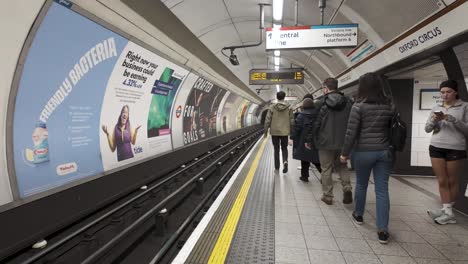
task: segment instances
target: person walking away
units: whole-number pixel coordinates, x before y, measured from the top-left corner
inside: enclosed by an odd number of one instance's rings
[[[333,188],[332,169],[339,173],[343,191],[343,203],[348,204],[352,203],[352,189],[349,172],[346,166],[340,163],[339,159],[341,150],[343,144],[346,127],[352,103],[350,99],[342,93],[338,91],[338,81],[333,78],[328,78],[323,81],[322,87],[324,95],[316,122],[310,128],[306,140],[306,147],[311,148],[312,144],[319,150],[319,157],[322,169],[321,176],[323,196],[320,200],[329,205],[333,204]]]
[[[283,169],[283,173],[286,173],[288,170],[288,152],[287,148],[288,144],[288,137],[290,133],[291,127],[293,126],[294,122],[293,114],[290,106],[284,99],[286,95],[284,91],[281,91],[276,94],[277,99],[277,103],[270,107],[270,108],[265,119],[264,130],[265,128],[264,136],[267,137],[269,130],[272,137],[272,141],[274,148],[274,162],[275,170],[279,170],[280,166],[280,157],[279,159],[280,145],[281,147]]]
[[[393,164],[394,151],[390,148],[389,137],[390,121],[393,115],[393,111],[390,99],[385,96],[380,78],[375,73],[367,73],[359,78],[358,95],[358,99],[352,107],[346,131],[343,147],[341,153],[340,159],[342,163],[346,163],[349,158],[351,150],[354,145],[354,153],[356,178],[355,195],[355,207],[352,215],[353,219],[356,224],[362,224],[366,201],[367,189],[371,172],[372,170],[375,184],[376,208],[376,223],[379,242],[383,244],[387,244],[389,236],[388,229],[390,204],[388,186],[389,178]]]
[[[296,126],[296,122],[298,114],[303,111],[303,102],[306,98],[310,98],[312,101],[314,105],[313,107],[314,111],[313,111],[315,116],[314,120],[315,120],[319,110],[320,110],[320,101],[314,102],[314,98],[312,94],[308,93],[306,94],[305,94],[302,100],[301,105],[298,109],[300,109],[298,111],[294,113],[294,118],[295,122],[294,126]],[[320,163],[318,156],[318,152],[315,148],[314,155],[316,154],[318,159],[314,159],[314,163],[313,161],[312,163],[321,174],[321,170],[322,171]],[[314,125],[313,124],[312,122],[311,124],[304,126],[302,132],[307,136],[307,132],[310,125]],[[298,166],[297,168],[298,170],[302,170],[302,166]],[[297,146],[296,145],[295,147],[293,143],[293,153],[294,155],[294,150]],[[305,136],[303,140],[302,145],[305,141]]]
[[[457,82],[453,80],[448,80],[441,83],[439,88],[443,104],[434,106],[426,123],[425,130],[428,133],[432,133],[429,150],[433,170],[438,180],[439,192],[443,208],[439,210],[427,210],[429,216],[433,219],[435,223],[443,225],[457,223],[452,208],[459,192],[459,179],[460,175],[466,155],[466,145],[465,138],[468,133],[468,103],[459,99]]]
[[[305,98],[302,103],[303,111],[299,113],[297,117],[290,137],[293,142],[293,159],[300,160],[301,162],[301,175],[300,180],[305,182],[309,182],[309,167],[311,162],[316,166],[319,173],[321,170],[319,159],[318,152],[313,146],[310,150],[305,147],[305,139],[307,135],[306,128],[312,124],[313,124],[318,114],[317,110],[314,106],[313,100],[309,98]]]

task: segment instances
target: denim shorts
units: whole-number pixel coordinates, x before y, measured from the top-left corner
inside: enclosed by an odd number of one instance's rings
[[[431,158],[439,158],[444,159],[447,161],[453,161],[457,160],[466,159],[467,155],[465,150],[457,150],[441,148],[435,147],[431,145],[429,147],[429,153]]]

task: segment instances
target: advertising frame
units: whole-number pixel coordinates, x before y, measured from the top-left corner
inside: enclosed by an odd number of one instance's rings
[[[231,90],[225,87],[183,64],[174,60],[157,49],[102,19],[76,4],[66,1],[46,0],[38,14],[24,42],[19,56],[8,99],[8,104],[6,118],[6,126],[5,130],[6,138],[5,146],[7,162],[8,177],[10,181],[10,187],[13,197],[12,202],[0,206],[0,212],[22,205],[82,184],[113,173],[136,165],[166,154],[167,152],[151,156],[117,168],[105,171],[80,179],[25,197],[21,197],[18,188],[17,175],[15,167],[14,150],[14,146],[13,142],[14,138],[14,111],[16,107],[16,99],[18,94],[20,82],[23,72],[25,62],[29,55],[29,51],[39,29],[50,8],[54,2],[63,6],[83,17],[95,23],[99,26],[116,34],[162,58],[174,64],[183,69],[187,70],[189,74],[193,73],[214,83],[223,89],[231,92]],[[179,95],[180,89],[176,92],[175,99]],[[172,122],[172,115],[173,109],[171,109],[170,118]],[[170,139],[170,143],[173,151],[174,147]],[[180,85],[181,88],[185,80]]]

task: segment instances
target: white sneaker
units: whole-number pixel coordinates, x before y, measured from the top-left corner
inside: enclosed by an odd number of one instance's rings
[[[439,217],[443,215],[444,214],[443,210],[439,209],[435,209],[437,210],[427,210],[427,214],[434,220]]]
[[[444,212],[441,216],[434,219],[434,222],[441,225],[450,224],[455,224],[456,222],[455,216],[453,215],[449,215]]]

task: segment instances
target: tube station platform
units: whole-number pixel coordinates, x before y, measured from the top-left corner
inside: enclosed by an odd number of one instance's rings
[[[334,192],[335,196],[333,205],[327,205],[321,201],[322,191],[319,172],[314,167],[310,172],[309,182],[300,181],[300,162],[291,158],[291,147],[288,147],[289,157],[289,170],[286,174],[281,170],[275,171],[273,163],[273,147],[270,138],[262,138],[251,151],[198,225],[173,262],[178,263],[312,263],[381,263],[385,264],[394,263],[468,263],[468,217],[456,212],[457,224],[437,225],[427,214],[427,209],[440,208],[436,179],[432,177],[402,176],[392,175],[389,186],[391,204],[389,229],[390,237],[388,244],[379,244],[375,222],[375,197],[372,176],[368,189],[366,209],[363,225],[356,225],[352,220],[353,204],[346,205],[342,203],[342,189],[334,173]],[[350,170],[353,187],[355,186],[355,173]]]

